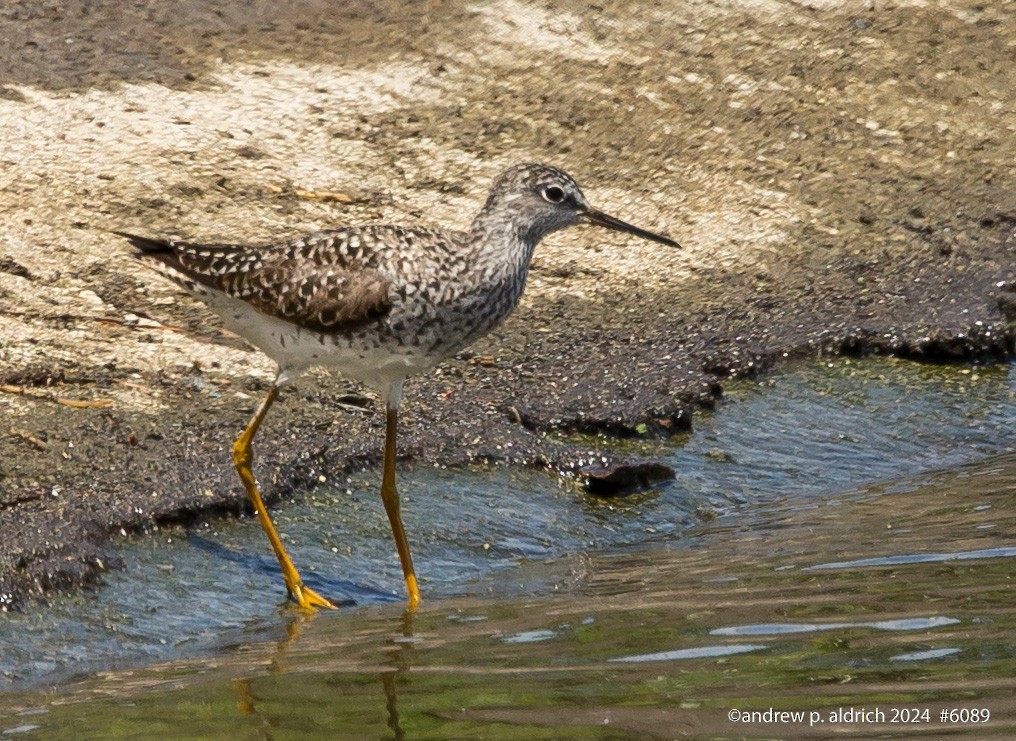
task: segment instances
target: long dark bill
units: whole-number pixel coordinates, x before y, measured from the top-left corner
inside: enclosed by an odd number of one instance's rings
[[[679,243],[663,235],[645,230],[613,217],[595,209],[588,209],[581,214],[589,223],[615,230],[628,233],[669,246],[677,248],[682,247]]]

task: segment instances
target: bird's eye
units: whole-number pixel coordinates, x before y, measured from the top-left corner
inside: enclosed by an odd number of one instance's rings
[[[553,204],[561,203],[565,198],[565,194],[562,188],[555,186],[548,186],[542,191],[542,195],[545,200]]]

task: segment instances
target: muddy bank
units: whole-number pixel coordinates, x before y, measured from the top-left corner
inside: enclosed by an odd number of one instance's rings
[[[500,330],[407,388],[401,453],[407,465],[509,463],[569,471],[582,481],[630,485],[671,475],[657,466],[616,469],[606,446],[568,443],[568,433],[629,437],[686,432],[696,409],[715,403],[727,378],[758,374],[791,357],[821,353],[890,353],[927,361],[998,362],[1013,353],[1016,306],[1016,117],[1010,92],[1016,85],[1016,17],[974,2],[880,5],[875,9],[692,3],[668,12],[609,2],[594,14],[579,4],[503,3],[380,7],[293,1],[250,12],[245,3],[177,3],[173,12],[111,3],[13,4],[0,11],[0,386],[0,604],[9,606],[56,588],[88,583],[112,566],[109,541],[118,534],[244,510],[247,504],[229,463],[228,447],[266,389],[272,367],[229,335],[198,305],[138,265],[104,230],[124,228],[200,240],[263,240],[342,223],[381,221],[465,226],[494,174],[516,160],[547,160],[572,171],[593,203],[632,222],[669,232],[686,246],[681,253],[586,229],[556,235],[539,249],[523,306]],[[290,496],[378,460],[382,428],[373,398],[337,377],[317,372],[283,394],[258,439],[258,473],[270,500]]]

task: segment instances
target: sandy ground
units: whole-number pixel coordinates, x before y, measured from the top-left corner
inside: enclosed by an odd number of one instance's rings
[[[727,378],[761,373],[787,358],[818,353],[892,353],[924,360],[998,361],[1013,353],[1016,309],[1016,2],[705,2],[668,4],[495,1],[491,3],[243,2],[13,2],[0,7],[0,606],[92,581],[109,567],[108,540],[116,534],[246,508],[227,450],[274,373],[269,361],[224,332],[206,310],[137,262],[108,229],[123,229],[202,241],[264,241],[338,224],[376,221],[466,226],[495,174],[514,161],[547,161],[569,170],[599,208],[682,241],[681,252],[586,228],[553,235],[538,251],[524,304],[501,329],[407,389],[403,459],[451,465],[498,462],[550,467],[606,489],[675,475],[659,463],[626,458],[548,431],[634,437],[690,430],[694,408],[713,404]],[[318,371],[284,394],[259,439],[259,473],[269,499],[290,495],[379,459],[380,422],[370,393]]]

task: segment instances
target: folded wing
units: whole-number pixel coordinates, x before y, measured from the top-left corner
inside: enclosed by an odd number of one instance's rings
[[[376,270],[359,265],[344,257],[342,238],[338,235],[331,237],[337,241],[327,258],[327,266],[322,265],[320,245],[314,256],[286,246],[256,247],[237,245],[205,245],[149,238],[117,231],[139,249],[138,258],[159,262],[164,274],[190,290],[199,285],[246,302],[262,313],[280,318],[313,331],[332,333],[355,330],[385,316],[391,311],[390,282]]]

